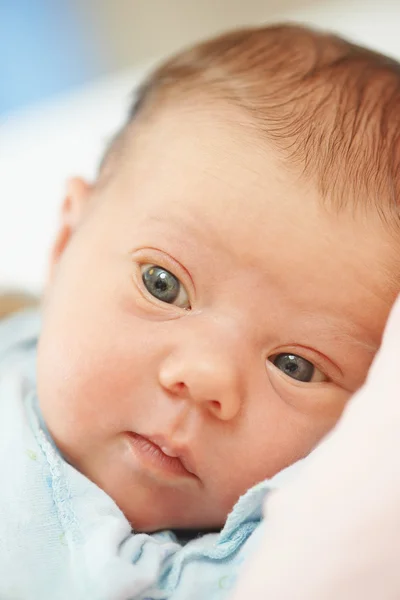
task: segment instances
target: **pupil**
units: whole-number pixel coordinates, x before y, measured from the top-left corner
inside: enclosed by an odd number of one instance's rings
[[[168,284],[166,280],[166,274],[164,273],[160,273],[158,278],[155,283],[155,285],[156,289],[162,292],[166,291],[168,288]]]
[[[166,270],[156,266],[152,266],[143,272],[142,279],[148,291],[156,298],[164,302],[172,304],[178,298],[180,289],[180,284],[176,277]]]
[[[312,380],[315,368],[312,363],[301,357],[296,355],[284,354],[280,354],[274,359],[274,364],[283,372],[288,376],[299,381],[305,382],[309,382]]]
[[[298,366],[294,361],[294,357],[289,357],[287,358],[291,361],[287,364],[286,365],[285,370],[289,373],[291,374],[297,371],[298,370]]]

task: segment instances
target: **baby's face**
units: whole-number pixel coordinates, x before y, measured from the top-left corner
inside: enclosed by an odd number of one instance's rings
[[[73,465],[105,490],[114,499],[138,531],[172,527],[220,526],[239,496],[254,484],[306,455],[336,422],[351,393],[361,385],[379,342],[393,296],[389,294],[381,265],[388,259],[379,226],[370,221],[363,225],[345,215],[334,217],[321,208],[315,190],[287,173],[271,151],[236,124],[244,117],[226,109],[212,118],[188,110],[179,116],[168,112],[134,135],[112,178],[103,189],[71,192],[56,252],[58,259],[47,297],[38,360],[38,392],[44,418],[59,448]],[[88,207],[76,231],[69,238],[68,218],[86,202]]]

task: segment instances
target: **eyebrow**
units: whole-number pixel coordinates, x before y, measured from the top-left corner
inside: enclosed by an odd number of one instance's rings
[[[314,326],[317,324],[324,337],[325,336],[331,340],[333,335],[333,337],[336,342],[341,342],[346,344],[350,344],[354,347],[361,348],[367,351],[371,354],[375,354],[380,347],[380,343],[373,342],[371,339],[362,339],[355,333],[354,335],[346,330],[346,324],[343,322],[337,322],[337,319],[328,315],[324,315],[316,320],[314,314],[307,310],[303,313],[312,321]],[[361,333],[364,331],[361,325],[356,328]]]
[[[177,215],[173,213],[169,213],[168,215],[150,214],[146,216],[146,220],[149,220],[153,223],[159,224],[163,226],[169,226],[173,225],[183,229],[186,229],[190,227],[195,231],[203,233],[202,228],[198,226],[200,223],[194,219],[192,215],[185,215],[191,218],[184,218],[183,219],[181,215]],[[204,227],[204,234],[207,234],[207,229]]]
[[[163,235],[172,242],[182,242],[183,236],[191,236],[195,237],[206,247],[211,234],[216,241],[221,237],[217,227],[213,224],[211,219],[206,221],[197,219],[192,215],[187,214],[184,216],[171,213],[170,215],[148,215],[143,222],[150,222],[163,228]],[[189,248],[190,238],[185,241]],[[225,245],[221,242],[221,248]]]

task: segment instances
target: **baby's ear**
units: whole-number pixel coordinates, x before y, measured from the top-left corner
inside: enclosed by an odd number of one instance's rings
[[[73,234],[86,212],[92,191],[92,186],[80,178],[73,178],[68,181],[67,186],[66,195],[62,205],[60,217],[60,224],[57,235],[51,250],[49,269],[49,280],[51,280],[55,268]]]

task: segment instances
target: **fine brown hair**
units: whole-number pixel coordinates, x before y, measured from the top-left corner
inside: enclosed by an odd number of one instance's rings
[[[400,189],[400,64],[394,60],[330,34],[295,25],[277,25],[238,30],[220,36],[183,51],[164,63],[150,75],[139,89],[122,132],[115,139],[102,164],[102,168],[121,143],[133,122],[159,109],[168,102],[175,102],[177,107],[182,99],[200,94],[225,100],[245,110],[251,117],[257,129],[302,175],[316,180],[321,196],[325,202],[338,209],[349,207],[354,210],[377,211],[382,221],[398,234],[399,216],[398,201]],[[212,111],[212,102],[206,107]]]

